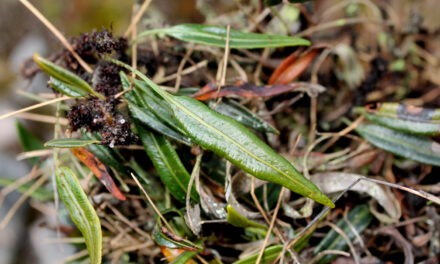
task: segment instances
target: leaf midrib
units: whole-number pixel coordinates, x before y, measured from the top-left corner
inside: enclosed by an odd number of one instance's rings
[[[172,100],[175,105],[179,106],[179,108],[186,112],[189,115],[200,123],[204,125],[223,137],[236,146],[248,155],[255,159],[256,160],[264,164],[290,179],[295,183],[311,191],[308,187],[299,182],[294,178],[289,175],[286,174],[281,170],[271,164],[267,162],[250,152],[230,137],[214,127],[209,124],[190,111],[184,106],[175,100],[174,98],[170,97],[169,100]]]
[[[75,196],[68,186],[69,186],[67,180],[63,177],[65,177],[65,173],[62,173],[61,178],[61,179],[65,185],[66,188],[65,189],[68,194],[71,198],[72,203],[77,209],[77,210],[80,214],[83,221],[87,227],[87,230],[86,230],[90,238],[92,238],[92,242],[91,245],[92,249],[92,253],[95,254],[96,249],[93,237],[92,227],[91,227],[87,218],[81,207],[78,203],[75,198]]]

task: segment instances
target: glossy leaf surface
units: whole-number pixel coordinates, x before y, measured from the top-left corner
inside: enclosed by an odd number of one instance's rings
[[[126,199],[120,191],[107,170],[104,164],[88,150],[84,148],[72,148],[71,150],[75,156],[93,172],[93,173],[113,196],[121,200],[125,200]]]
[[[168,28],[153,30],[144,32],[139,35],[138,39],[149,35],[162,33],[171,36],[180,40],[205,45],[221,47],[226,47],[227,33],[226,27],[195,24],[181,24]],[[279,35],[275,35],[252,33],[247,33],[231,29],[229,36],[229,48],[246,48],[250,49],[255,48],[278,47],[289,46],[310,45],[309,41],[301,38]]]
[[[73,138],[61,138],[59,139],[54,139],[49,141],[44,144],[44,147],[66,148],[76,148],[88,146],[88,145],[93,144],[100,143],[100,141],[96,140],[81,139]]]
[[[440,166],[440,144],[426,137],[415,135],[393,130],[379,125],[371,124],[365,124],[357,126],[356,130],[358,133],[372,144],[379,148],[383,149],[397,155],[425,164],[436,166]]]
[[[88,94],[90,94],[102,99],[106,99],[103,95],[98,93],[85,81],[73,73],[61,67],[42,57],[38,53],[34,53],[33,59],[40,69],[47,74],[52,77],[60,81],[70,85],[74,86]]]
[[[63,94],[74,98],[87,97],[88,93],[80,89],[75,86],[61,81],[55,78],[51,77],[49,81],[49,85],[54,89]]]
[[[245,171],[258,178],[283,185],[291,190],[325,205],[334,207],[334,205],[314,184],[295,169],[291,163],[277,153],[240,123],[233,119],[216,112],[200,102],[192,98],[184,96],[173,96],[163,90],[140,72],[127,65],[116,60],[110,59],[111,61],[128,69],[134,70],[136,74],[169,103],[173,110],[174,116],[189,137],[203,148],[208,149],[227,159],[232,163]]]
[[[403,104],[393,103],[380,103],[373,105],[369,105],[365,107],[359,107],[354,109],[354,113],[359,113],[363,115],[368,119],[374,122],[392,129],[413,134],[422,135],[435,136],[440,134],[440,110],[437,109],[421,108]]]
[[[231,100],[225,99],[215,107],[215,111],[216,111],[222,114],[230,117],[238,121],[244,125],[248,127],[252,128],[258,131],[279,134],[279,131],[262,119],[257,115],[253,113],[245,107],[238,103]],[[212,107],[217,103],[211,101],[209,105]]]
[[[69,212],[72,219],[84,237],[89,254],[91,263],[93,264],[97,264],[101,263],[102,249],[102,235],[100,221],[92,205],[91,205],[78,180],[74,174],[69,168],[61,167],[56,173],[56,180],[58,192],[61,198],[64,202]]]
[[[359,205],[353,208],[348,214],[347,218],[350,223],[360,235],[370,223],[372,219],[372,215],[367,204],[363,205]],[[338,234],[335,230],[330,230],[327,234],[321,241],[315,249],[313,254],[316,255],[322,251],[327,250],[340,250],[345,251],[348,247],[347,243],[343,237]],[[345,220],[342,219],[337,222],[337,226],[342,229],[349,239],[352,241],[355,239],[355,234]],[[316,262],[317,263],[322,264],[327,263],[334,259],[337,255],[326,255]]]
[[[141,126],[137,126],[138,132],[146,151],[158,173],[162,181],[167,187],[172,195],[178,200],[184,204],[186,200],[186,194],[190,176],[171,144],[164,136],[155,134],[146,130]],[[199,201],[199,196],[193,187],[191,197],[195,201]]]

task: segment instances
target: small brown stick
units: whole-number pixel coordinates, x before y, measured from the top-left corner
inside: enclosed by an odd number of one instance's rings
[[[193,48],[189,48],[180,63],[178,67],[176,80],[173,92],[178,92],[178,90],[179,90],[182,78],[182,72],[185,65],[188,60],[189,56],[190,57],[194,50]]]
[[[276,207],[272,217],[272,219],[268,230],[262,247],[260,251],[259,255],[257,259],[256,264],[258,264],[260,263],[263,256],[264,251],[272,230],[274,226],[281,203],[283,196],[285,188],[283,186],[280,192]]]
[[[52,100],[47,101],[37,104],[24,108],[20,109],[16,111],[10,112],[1,116],[0,115],[0,120],[2,120],[15,115],[25,112],[41,107],[65,100],[70,99],[70,97],[64,96],[65,97],[56,98]]]
[[[194,224],[190,214],[191,210],[191,196],[192,186],[194,181],[197,176],[198,178],[200,171],[200,165],[202,157],[202,154],[198,154],[200,155],[197,155],[196,161],[192,172],[190,178],[187,189],[186,198],[186,216],[188,220],[187,221],[192,231],[195,230]],[[194,235],[199,236],[199,233]]]
[[[151,0],[146,0],[142,5],[140,9],[136,15],[135,15],[126,31],[125,30],[124,37],[128,37],[128,36],[133,29],[134,31],[134,29],[139,21],[151,2]]]
[[[201,68],[206,66],[208,64],[208,60],[204,60],[194,65],[189,67],[182,71],[181,75],[186,75],[191,73]],[[160,84],[163,83],[176,79],[178,75],[176,74],[178,73],[175,73],[168,76],[166,76],[156,82],[156,84]]]
[[[85,70],[90,73],[93,73],[93,71],[90,67],[76,52],[67,40],[63,35],[51,22],[46,19],[42,13],[37,10],[28,0],[18,0],[29,9],[47,28],[57,37],[64,46],[74,57],[84,69]]]
[[[173,229],[164,217],[151,199],[150,197],[140,183],[133,173],[131,173],[131,175],[134,180],[146,197],[148,201],[156,213],[161,219],[164,223],[170,232],[176,235],[176,234]]]
[[[110,204],[108,202],[107,207],[110,208],[113,212],[120,220],[126,224],[136,232],[145,238],[150,239],[150,237],[147,233],[140,229],[135,225],[128,219],[123,215],[114,207]]]
[[[353,258],[356,264],[360,264],[360,259],[351,241],[343,230],[338,226],[330,222],[326,224],[329,226],[335,231],[344,239],[348,246],[351,252],[352,252]]]
[[[30,151],[19,153],[16,157],[17,160],[22,160],[37,157],[47,156],[48,155],[53,154],[53,150],[51,149],[47,150],[48,149],[44,150],[38,150]]]
[[[324,152],[335,143],[336,143],[336,141],[340,139],[340,137],[344,136],[353,130],[364,120],[364,116],[360,116],[351,124],[347,127],[342,130],[335,135],[337,136],[334,137],[323,146],[320,150],[320,152]]]
[[[30,173],[25,176],[20,178],[13,183],[1,189],[0,194],[0,207],[1,209],[4,200],[7,195],[21,186],[34,179],[41,175],[41,171],[36,168],[38,167],[34,166],[31,171]]]
[[[217,92],[215,98],[217,98],[217,102],[215,104],[212,108],[215,109],[218,104],[222,101],[222,98],[218,98],[220,91],[223,86],[225,85],[226,81],[226,74],[228,63],[229,54],[230,30],[230,25],[228,25],[227,28],[226,45],[224,54],[223,59],[223,63],[219,65],[218,73],[219,72],[221,72],[220,76],[220,80],[217,84]]]

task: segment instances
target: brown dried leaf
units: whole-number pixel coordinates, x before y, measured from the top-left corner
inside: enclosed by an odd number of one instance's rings
[[[101,161],[85,148],[71,148],[72,153],[83,163],[90,169],[93,173],[101,182],[113,196],[120,200],[124,200],[126,199],[123,195],[118,188],[110,175],[107,170],[105,166]]]

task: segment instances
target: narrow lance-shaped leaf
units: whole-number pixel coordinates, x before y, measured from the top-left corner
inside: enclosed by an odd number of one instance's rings
[[[234,226],[239,227],[245,228],[246,227],[253,227],[267,229],[265,225],[252,221],[241,215],[230,205],[228,205],[227,208],[227,221]]]
[[[102,249],[102,235],[100,221],[93,207],[88,200],[78,180],[74,174],[69,168],[61,167],[56,171],[56,180],[58,192],[60,196],[67,208],[73,221],[83,235],[89,253],[91,264],[97,264],[101,263]]]
[[[34,53],[33,59],[42,71],[56,79],[69,85],[75,86],[79,89],[83,91],[88,94],[91,94],[101,99],[105,99],[105,96],[94,91],[92,87],[85,81],[73,73],[47,60],[36,53]]]
[[[232,100],[224,99],[215,107],[215,111],[216,111],[222,114],[230,117],[238,121],[246,126],[254,129],[258,131],[279,134],[279,131],[262,119],[257,115],[253,113],[245,107],[238,103]],[[216,104],[214,101],[210,101],[209,105],[212,107]]]
[[[363,115],[368,119],[374,122],[392,129],[401,131],[413,134],[422,135],[435,136],[440,134],[440,109],[423,108],[397,103],[378,103],[376,104],[368,105],[365,107],[358,107],[354,109],[354,113],[359,113]]]
[[[178,200],[184,204],[186,200],[186,194],[190,176],[171,144],[164,136],[155,134],[144,129],[141,125],[137,125],[138,132],[146,151],[158,173],[162,181],[167,187],[172,195]],[[199,196],[194,187],[191,193],[191,198],[196,201],[199,201]]]
[[[191,138],[198,144],[204,148],[212,151],[226,158],[232,163],[245,171],[258,178],[283,185],[291,190],[325,205],[335,207],[329,198],[324,195],[314,184],[295,169],[291,163],[277,153],[240,123],[233,119],[216,112],[197,100],[184,96],[172,96],[163,90],[140,72],[125,64],[113,59],[108,59],[115,63],[134,71],[143,80],[169,103],[173,110],[176,119]]]
[[[440,144],[426,137],[415,135],[393,130],[379,125],[371,124],[358,125],[356,129],[358,133],[372,144],[379,148],[383,149],[397,155],[425,164],[436,166],[440,166]]]
[[[107,189],[111,193],[117,198],[121,200],[125,200],[126,199],[120,191],[110,175],[107,170],[104,164],[100,161],[90,152],[84,148],[72,148],[71,150],[74,155],[92,171],[94,175],[98,178]]]
[[[54,139],[49,141],[44,144],[44,147],[66,148],[76,148],[88,146],[88,145],[93,144],[100,143],[100,141],[98,140],[81,139],[73,138],[61,138],[59,139]]]
[[[372,219],[372,215],[370,212],[368,205],[364,204],[365,205],[359,205],[353,208],[348,214],[347,218],[350,223],[360,235],[370,223]],[[347,241],[334,230],[330,230],[327,234],[321,241],[315,249],[313,253],[315,256],[322,251],[327,250],[340,250],[345,251],[348,247]],[[340,219],[336,224],[347,236],[349,240],[353,241],[355,238],[355,234],[349,224],[344,219]],[[329,262],[334,259],[338,255],[326,255],[319,260],[315,263],[324,264]]]
[[[55,78],[51,77],[49,81],[49,85],[54,89],[63,94],[74,98],[87,97],[88,93],[74,85],[69,84],[61,81]]]
[[[181,24],[168,28],[151,30],[141,33],[137,38],[137,40],[146,36],[156,34],[165,34],[183,41],[191,42],[199,44],[221,47],[226,47],[227,33],[226,27],[195,24]],[[248,48],[247,49],[273,47],[293,46],[304,45],[310,45],[309,41],[301,38],[279,35],[275,35],[252,33],[247,33],[231,29],[229,35],[229,47],[232,48]]]
[[[30,151],[42,149],[44,148],[43,144],[40,139],[39,139],[29,132],[21,123],[17,122],[16,125],[18,136],[21,144],[24,151]],[[38,161],[38,158],[34,158],[30,159],[31,163],[34,164]]]

